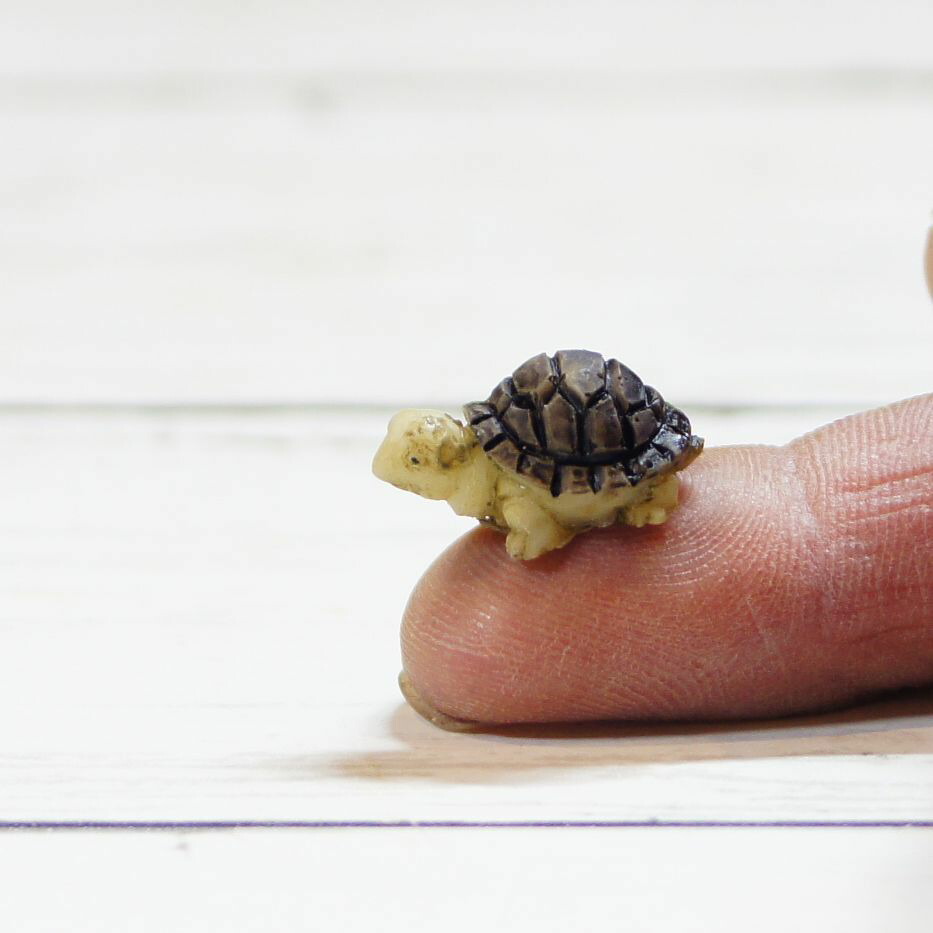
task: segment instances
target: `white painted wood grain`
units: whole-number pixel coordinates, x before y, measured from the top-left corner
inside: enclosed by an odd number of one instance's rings
[[[891,111],[885,107],[607,113],[605,108],[535,112],[511,110],[488,98],[475,114],[432,106],[407,115],[403,107],[303,116],[297,111],[21,115],[7,119],[19,155],[5,151],[3,170],[13,201],[0,230],[4,287],[0,396],[9,399],[287,399],[428,402],[483,392],[519,362],[543,347],[590,346],[621,357],[674,398],[705,401],[880,402],[930,389],[933,317],[923,285],[920,258],[933,155],[928,102]]]
[[[594,98],[587,84],[555,103],[547,92],[517,102],[497,88],[373,87],[359,101],[337,89],[333,106],[307,108],[274,99],[229,106],[103,106],[94,98],[5,112],[0,170],[6,205],[0,220],[0,398],[18,400],[288,400],[425,403],[483,393],[521,360],[543,349],[585,345],[622,358],[668,395],[686,401],[878,403],[930,389],[933,372],[933,313],[923,284],[921,255],[933,176],[932,95],[915,100],[718,103],[720,97],[677,103],[688,76],[658,105]]]
[[[20,933],[79,933],[118,930],[122,933],[202,933],[206,930],[258,933],[274,930],[334,929],[343,931],[410,930],[472,931],[488,928],[544,933],[563,930],[632,929],[649,933],[700,933],[707,930],[782,932],[793,928],[831,933],[927,933],[933,902],[933,830],[584,830],[431,830],[59,834],[27,833],[0,836],[4,917]]]
[[[419,501],[371,480],[368,464],[387,414],[307,411],[277,414],[163,413],[6,414],[0,421],[0,639],[3,742],[0,746],[0,820],[103,820],[933,819],[933,704],[925,693],[828,716],[735,726],[610,727],[495,735],[453,735],[436,730],[405,707],[397,691],[399,617],[410,588],[429,560],[469,524],[441,504]],[[691,413],[712,441],[781,440],[822,420],[823,412],[759,414],[735,419],[703,411]]]
[[[547,347],[588,346],[623,358],[668,395],[686,401],[877,403],[931,389],[933,314],[923,286],[921,254],[933,186],[932,84],[927,70],[931,7],[916,0],[888,5],[880,18],[871,4],[703,4],[588,4],[528,10],[523,4],[323,4],[125,6],[101,0],[73,12],[49,0],[17,11],[0,35],[0,282],[0,400],[276,400],[428,403],[482,393],[524,358]]]
[[[370,0],[312,3],[277,0],[268,3],[166,0],[154,5],[121,3],[117,0],[90,0],[77,7],[54,0],[32,0],[28,4],[7,2],[0,7],[0,63],[3,73],[117,74],[174,71],[233,73],[252,72],[275,73],[360,67],[430,71],[545,68],[606,69],[643,68],[657,70],[685,68],[908,66],[930,67],[929,36],[933,31],[933,14],[924,0],[891,0],[882,9],[868,0],[830,0],[817,4],[794,0],[775,5],[762,0],[708,0],[700,6],[687,0],[657,0],[649,5],[632,0],[585,0],[572,4],[528,4],[520,0],[478,0],[474,2],[398,0],[389,5]]]

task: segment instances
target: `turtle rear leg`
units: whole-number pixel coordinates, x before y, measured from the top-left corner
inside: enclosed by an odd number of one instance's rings
[[[502,513],[509,530],[506,542],[507,551],[511,557],[524,560],[533,559],[551,550],[562,547],[572,539],[573,533],[568,531],[559,524],[542,508],[528,498],[516,497],[505,500],[501,505]]]
[[[663,524],[667,519],[671,511],[675,509],[678,503],[679,483],[678,477],[674,474],[669,475],[651,487],[645,500],[636,505],[626,508],[620,519],[623,523],[642,528],[645,524]]]

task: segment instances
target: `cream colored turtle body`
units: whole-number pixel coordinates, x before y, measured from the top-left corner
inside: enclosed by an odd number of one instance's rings
[[[702,439],[692,436],[687,418],[620,363],[587,351],[561,351],[552,358],[542,354],[524,363],[483,402],[465,405],[466,425],[440,411],[411,409],[395,415],[372,466],[377,477],[427,498],[447,500],[456,513],[472,516],[507,533],[506,548],[513,558],[531,559],[568,543],[579,532],[620,522],[637,526],[663,523],[678,501],[677,473],[702,451]]]

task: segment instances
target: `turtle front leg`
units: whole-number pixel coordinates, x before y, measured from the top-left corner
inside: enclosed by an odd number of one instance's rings
[[[525,560],[531,560],[551,550],[562,547],[572,539],[573,533],[568,531],[555,521],[548,512],[529,499],[521,496],[504,500],[501,504],[502,515],[508,528],[506,547],[510,557]]]

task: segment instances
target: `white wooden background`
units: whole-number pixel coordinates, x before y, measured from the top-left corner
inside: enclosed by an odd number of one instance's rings
[[[398,616],[426,562],[467,525],[439,505],[417,501],[371,481],[368,461],[395,404],[455,404],[483,393],[520,360],[543,349],[585,345],[621,357],[686,408],[710,443],[777,442],[868,404],[931,390],[933,311],[923,286],[921,251],[933,201],[933,7],[918,0],[891,2],[586,2],[561,6],[518,2],[179,2],[0,3],[0,735],[0,819],[8,826],[83,825],[83,830],[13,830],[0,836],[1,904],[16,931],[419,927],[470,929],[494,916],[513,929],[593,928],[610,916],[632,929],[784,929],[802,914],[829,930],[929,930],[933,885],[933,693],[921,692],[830,715],[737,726],[617,726],[480,735],[447,735],[418,719],[396,693]],[[342,824],[567,824],[578,828],[361,828]],[[796,829],[656,827],[656,823],[796,824]],[[227,832],[194,825],[292,824]],[[124,827],[174,826],[149,834]]]

